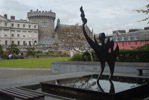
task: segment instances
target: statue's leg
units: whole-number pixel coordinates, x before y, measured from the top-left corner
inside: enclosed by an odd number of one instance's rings
[[[112,76],[113,78],[114,68],[114,63],[108,63],[110,71],[109,81],[110,79],[111,81]]]
[[[115,90],[113,82],[110,80],[109,79],[110,84],[110,88],[109,93],[115,93]]]
[[[101,70],[99,76],[98,74],[97,83],[99,81],[101,77],[105,67],[105,62],[101,62]]]

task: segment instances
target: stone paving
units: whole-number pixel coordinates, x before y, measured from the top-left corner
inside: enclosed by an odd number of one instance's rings
[[[51,80],[67,78],[79,77],[87,75],[96,74],[99,72],[81,72],[73,73],[59,74],[55,75],[57,74],[52,74],[50,69],[31,69],[15,68],[0,68],[0,88],[12,87],[21,86],[30,85],[39,84],[41,82]],[[119,73],[115,73],[115,75],[120,76],[125,76],[129,77],[127,76],[134,77],[142,77],[149,78],[149,75],[147,75],[139,76],[135,74]],[[59,99],[56,97],[57,98],[48,99],[52,97],[50,96],[46,96],[46,99],[44,100],[71,100],[69,99]],[[110,74],[108,73],[103,73],[106,74]]]
[[[50,69],[31,69],[15,68],[0,68],[0,88],[10,87],[19,86],[30,85],[34,84],[38,84],[43,81],[47,81],[50,80],[66,78],[79,77],[86,75],[95,74],[99,73],[97,72],[82,72],[72,73],[62,74],[58,74],[56,75],[52,74]],[[138,77],[142,77],[149,78],[149,75],[147,75],[139,76],[135,74],[119,73],[115,73],[115,75],[122,76]],[[109,73],[105,73],[103,74],[107,74]]]

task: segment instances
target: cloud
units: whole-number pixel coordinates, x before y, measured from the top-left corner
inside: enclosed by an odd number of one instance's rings
[[[80,16],[80,12],[79,10],[80,6],[83,6],[86,16],[88,20],[88,25],[90,29],[94,29],[94,32],[97,33],[104,32],[108,34],[111,34],[113,30],[121,29],[125,29],[128,30],[129,28],[142,27],[140,28],[147,26],[147,24],[143,22],[141,23],[136,22],[146,17],[147,16],[143,14],[139,14],[133,10],[140,9],[145,9],[145,5],[149,3],[145,0],[62,0],[13,0],[1,0],[0,5],[0,10],[1,14],[7,13],[10,15],[14,15],[19,19],[23,19],[27,17],[27,12],[38,9],[41,10],[47,10],[47,11],[51,10],[55,12],[56,14],[56,18],[59,18],[63,24],[74,24],[78,23],[81,24],[82,22]]]

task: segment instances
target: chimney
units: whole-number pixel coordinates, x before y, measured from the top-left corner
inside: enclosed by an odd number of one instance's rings
[[[11,16],[11,20],[15,20],[15,16]]]
[[[129,29],[129,32],[134,32],[139,31],[139,29]]]
[[[118,33],[122,33],[120,34],[126,33],[126,30],[117,30],[113,31],[113,33],[114,34],[118,35]]]
[[[149,30],[149,27],[144,27],[144,30]]]
[[[4,18],[8,19],[7,18],[7,14],[4,14]]]

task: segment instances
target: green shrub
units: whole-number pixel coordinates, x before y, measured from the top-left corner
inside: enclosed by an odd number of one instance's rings
[[[149,62],[149,44],[147,44],[143,46],[132,50],[120,50],[119,54],[117,58],[117,61],[120,62]],[[88,52],[84,52],[82,55],[82,57],[78,57],[81,55],[74,55],[72,59],[74,60],[72,61],[81,61],[82,58],[82,61],[91,61],[91,58],[89,53]],[[93,57],[93,61],[99,61],[99,59],[94,51],[91,52]]]
[[[91,59],[90,55],[87,51],[83,53],[82,56],[82,60],[85,61],[91,61]]]
[[[13,44],[9,47],[11,48],[7,48],[8,52],[14,54],[19,54],[20,52],[20,51],[16,44]]]
[[[82,60],[85,61],[91,61],[91,59],[90,55],[87,51],[83,53],[82,56]],[[99,59],[94,51],[91,51],[91,53],[93,57],[93,61],[99,61]]]
[[[149,44],[145,44],[147,45],[144,45],[141,47],[136,48],[135,50],[138,50],[149,51]]]
[[[35,56],[35,48],[26,48],[27,52],[27,56]]]
[[[123,51],[121,50],[118,57],[117,61],[122,62],[149,62],[149,51],[144,51],[140,50],[142,51],[136,50],[125,50]]]
[[[2,54],[2,58],[7,59],[8,58],[8,54],[4,53]]]
[[[82,61],[82,55],[80,54],[74,54],[72,58],[71,57],[70,61]]]
[[[0,44],[0,55],[1,57],[4,53],[2,46]]]

